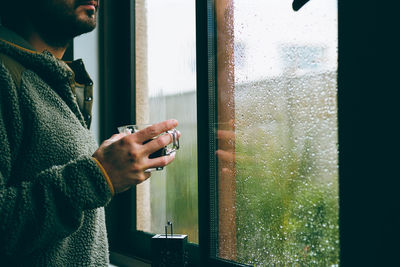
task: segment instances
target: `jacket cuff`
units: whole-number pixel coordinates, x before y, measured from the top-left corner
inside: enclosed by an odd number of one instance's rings
[[[97,164],[104,176],[109,187],[112,194],[113,197],[115,195],[115,191],[111,181],[107,173],[102,165],[96,158],[92,157],[92,158]]]

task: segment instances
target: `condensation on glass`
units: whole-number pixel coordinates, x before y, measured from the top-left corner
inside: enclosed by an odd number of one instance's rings
[[[163,171],[153,172],[151,178],[144,183],[137,186],[137,230],[153,233],[163,233],[167,221],[171,221],[174,226],[174,233],[187,234],[190,242],[198,243],[197,151],[196,98],[196,75],[195,4],[195,0],[141,0],[135,2],[136,90],[136,111],[138,124],[159,122],[167,119],[174,118],[178,120],[179,124],[177,128],[182,134],[180,140],[181,146],[173,163],[167,166]]]
[[[338,204],[337,85],[337,0],[312,0],[297,12],[293,12],[291,0],[216,0],[218,93],[218,182],[218,237],[217,256],[223,258],[257,266],[337,266],[339,262]]]

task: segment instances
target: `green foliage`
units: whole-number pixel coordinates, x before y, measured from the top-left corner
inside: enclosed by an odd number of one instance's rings
[[[244,84],[235,87],[236,183],[236,213],[237,261],[258,266],[335,266],[339,264],[338,187],[337,156],[336,72],[322,74],[283,78],[277,78]],[[182,138],[193,137],[189,140],[183,140],[183,145],[174,162],[163,171],[169,175],[161,177],[153,177],[152,182],[158,189],[151,192],[158,192],[162,200],[152,205],[153,220],[152,224],[157,225],[156,218],[161,212],[169,220],[176,222],[176,232],[188,234],[191,242],[198,242],[197,158],[192,157],[197,154],[196,133],[191,125],[186,132],[182,131]],[[164,216],[157,226],[162,232],[165,223]],[[166,201],[166,211],[157,209]],[[152,200],[158,196],[154,193]]]
[[[197,159],[189,156],[184,153],[177,155],[177,160],[170,166],[168,166],[167,172],[168,176],[167,191],[167,196],[174,196],[168,199],[167,206],[167,218],[170,218],[173,222],[177,222],[176,227],[176,233],[183,233],[187,234],[190,242],[198,243],[198,194],[197,171]],[[197,156],[197,149],[193,143],[195,151]]]
[[[329,176],[321,177],[315,164],[315,159],[311,156],[312,146],[305,141],[301,153],[291,143],[284,145],[280,142],[272,142],[263,131],[253,131],[251,135],[253,142],[243,142],[249,139],[245,136],[238,136],[236,146],[236,153],[237,205],[236,209],[237,227],[237,241],[238,261],[259,266],[260,265],[330,266],[338,264],[339,256],[338,229],[338,206],[337,173],[333,172]],[[263,144],[269,144],[266,148]]]

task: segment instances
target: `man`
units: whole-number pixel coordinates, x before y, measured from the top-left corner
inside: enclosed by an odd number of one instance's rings
[[[93,30],[96,25],[97,1],[67,0],[49,0],[27,1],[0,0],[0,15],[2,22],[0,29],[0,266],[108,266],[108,247],[103,208],[111,199],[114,194],[127,190],[132,186],[149,178],[150,174],[144,171],[149,168],[167,165],[174,159],[174,155],[150,159],[149,155],[170,143],[172,139],[169,133],[143,145],[145,141],[177,126],[176,119],[162,122],[131,135],[118,134],[113,136],[98,147],[89,130],[92,89],[92,83],[80,60],[67,64],[61,60],[68,44],[75,36]]]

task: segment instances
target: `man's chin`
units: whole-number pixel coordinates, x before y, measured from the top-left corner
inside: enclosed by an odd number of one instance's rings
[[[95,17],[94,19],[86,17],[87,18],[82,18],[78,19],[75,25],[76,26],[75,28],[76,36],[93,31],[96,27],[96,21]]]
[[[68,28],[64,28],[64,31],[61,31],[57,28],[48,29],[44,32],[42,33],[42,37],[45,39],[48,44],[53,46],[56,47],[64,47],[74,38],[83,34],[90,32],[94,30],[96,26],[96,22],[80,21],[76,21],[73,27]]]

